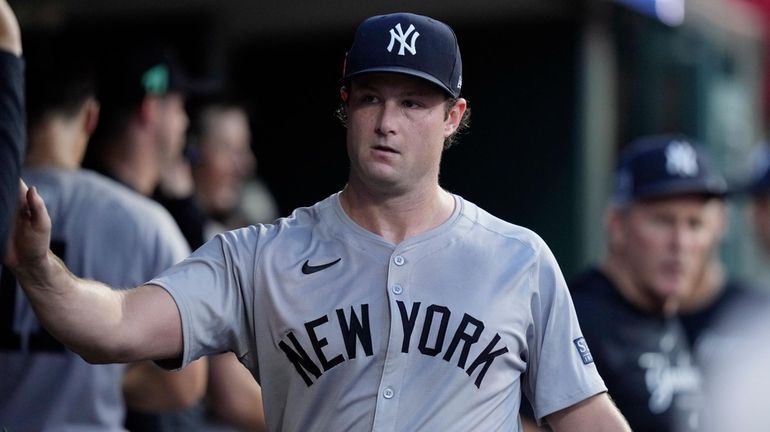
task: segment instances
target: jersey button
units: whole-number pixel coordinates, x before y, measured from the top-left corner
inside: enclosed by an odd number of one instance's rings
[[[394,257],[394,263],[398,266],[402,266],[404,263],[405,265],[405,260],[403,256],[399,255],[398,255]]]
[[[394,394],[394,390],[390,387],[387,387],[383,392],[383,396],[385,399],[389,399],[393,398]]]
[[[392,292],[396,295],[398,295],[402,294],[403,290],[403,288],[401,285],[397,284],[392,287]]]

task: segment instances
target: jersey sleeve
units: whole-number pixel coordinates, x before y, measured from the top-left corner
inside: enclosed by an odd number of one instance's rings
[[[0,50],[0,106],[0,245],[6,244],[18,199],[18,182],[26,139],[26,120],[23,91],[24,90],[23,63],[22,59],[10,53]],[[5,248],[0,246],[0,263],[5,253]]]
[[[553,255],[543,243],[538,257],[530,272],[531,282],[535,284],[537,295],[531,304],[533,323],[533,331],[528,333],[528,366],[524,381],[523,390],[532,405],[535,417],[538,423],[547,415],[573,405],[596,394],[606,391],[606,387],[597,370],[581,332],[574,307],[565,281]]]
[[[257,228],[250,227],[220,234],[205,244],[182,262],[170,268],[148,283],[158,285],[170,293],[177,305],[181,316],[184,348],[182,358],[171,362],[158,363],[167,369],[183,367],[202,356],[231,351],[239,357],[249,355],[250,347],[251,322],[253,313],[253,287],[257,240]]]

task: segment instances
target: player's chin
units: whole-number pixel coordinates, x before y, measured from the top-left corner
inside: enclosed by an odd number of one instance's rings
[[[692,289],[692,285],[687,278],[681,275],[672,275],[659,280],[656,286],[657,296],[663,299],[682,298],[688,295]]]

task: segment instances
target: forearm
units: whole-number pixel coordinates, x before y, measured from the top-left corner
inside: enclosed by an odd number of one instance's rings
[[[130,360],[126,342],[122,336],[124,330],[120,327],[124,310],[124,294],[98,282],[75,277],[54,254],[49,251],[41,261],[33,266],[15,268],[14,272],[42,325],[56,338],[89,362],[98,363]]]
[[[207,362],[205,358],[196,361],[181,370],[172,372],[164,370],[150,362],[143,362],[132,364],[126,372],[123,382],[123,391],[125,400],[128,406],[137,411],[148,412],[156,412],[188,408],[200,400],[205,393],[207,377]]]
[[[546,419],[552,430],[558,432],[562,431],[577,432],[630,432],[631,430],[627,422],[606,393],[601,393],[548,416]]]
[[[245,366],[241,364],[232,352],[210,357],[209,378],[207,395],[210,408],[215,417],[241,430],[260,431],[267,431],[264,415],[261,388],[254,378]]]

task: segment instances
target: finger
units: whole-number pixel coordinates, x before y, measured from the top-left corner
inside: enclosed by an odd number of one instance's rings
[[[27,185],[26,184],[23,180],[24,179],[19,178],[19,185],[18,183],[19,191],[19,197],[20,203],[22,203],[26,200],[26,196],[28,189]]]
[[[39,195],[36,187],[33,186],[27,190],[27,200],[28,206],[30,213],[31,219],[34,223],[38,223],[42,221],[47,216],[47,212],[44,201],[40,195]]]

